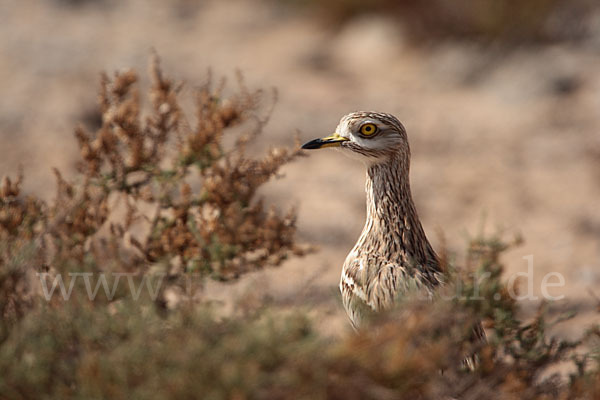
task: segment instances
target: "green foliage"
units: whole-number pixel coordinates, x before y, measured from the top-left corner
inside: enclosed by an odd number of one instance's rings
[[[307,312],[301,308],[287,309],[272,305],[224,318],[210,305],[189,303],[166,312],[148,297],[135,301],[126,295],[112,302],[89,301],[83,296],[73,296],[69,302],[42,303],[24,316],[0,347],[0,392],[6,398],[16,399],[41,398],[198,398],[213,399],[236,398],[306,398],[363,399],[411,398],[434,399],[446,397],[501,399],[505,398],[546,399],[595,398],[598,392],[599,364],[594,352],[588,355],[574,350],[583,343],[570,343],[546,337],[543,312],[531,324],[517,320],[517,308],[513,302],[497,300],[481,308],[468,299],[474,292],[473,280],[457,275],[446,289],[456,296],[438,296],[432,301],[421,298],[418,293],[406,299],[395,309],[377,316],[368,327],[356,333],[349,333],[334,341],[319,334]],[[582,366],[569,382],[561,384],[555,377],[541,378],[548,369],[573,357]],[[476,247],[484,273],[498,268],[497,259],[499,253],[483,241],[477,241]],[[476,291],[486,304],[497,293],[490,289],[502,285],[497,275]],[[478,320],[484,320],[488,328],[488,342],[472,341],[472,328]],[[465,355],[479,353],[480,365],[474,372],[466,371],[461,362]],[[588,339],[600,340],[597,328],[588,333]]]
[[[318,350],[325,344],[311,329],[307,320],[299,314],[268,314],[218,321],[206,306],[183,309],[160,318],[151,304],[122,301],[111,307],[95,307],[89,303],[71,301],[59,309],[43,307],[28,315],[0,351],[0,367],[4,372],[0,380],[0,393],[9,398],[146,398],[190,398],[220,399],[253,394],[258,397],[271,398],[278,393],[297,393],[300,398],[311,398],[314,384],[324,385],[325,377],[316,366]]]

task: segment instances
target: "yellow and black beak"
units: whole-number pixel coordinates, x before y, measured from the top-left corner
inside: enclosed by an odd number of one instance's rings
[[[336,133],[332,135],[324,138],[316,139],[310,141],[302,145],[302,149],[317,149],[329,147],[338,147],[344,142],[350,139],[343,137]]]

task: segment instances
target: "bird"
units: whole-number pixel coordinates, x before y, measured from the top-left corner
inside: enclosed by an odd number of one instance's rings
[[[369,314],[391,308],[398,297],[412,289],[423,289],[431,296],[435,289],[443,283],[444,271],[440,259],[429,242],[420,221],[411,193],[409,175],[411,153],[406,130],[402,123],[392,114],[368,111],[359,111],[343,116],[333,134],[329,136],[312,140],[304,144],[301,148],[310,150],[334,147],[366,164],[366,222],[358,240],[344,261],[339,286],[344,307],[354,329],[358,329]]]

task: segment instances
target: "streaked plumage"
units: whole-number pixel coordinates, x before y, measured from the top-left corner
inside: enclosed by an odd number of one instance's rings
[[[398,296],[412,288],[424,288],[430,291],[441,283],[442,271],[439,260],[426,237],[413,202],[409,182],[410,150],[405,129],[398,119],[389,114],[373,112],[355,112],[342,117],[334,135],[306,143],[303,148],[339,147],[360,158],[367,166],[366,190],[367,218],[362,232],[356,244],[347,257],[343,265],[340,287],[344,305],[354,327],[358,328],[366,310],[378,311],[390,307]]]

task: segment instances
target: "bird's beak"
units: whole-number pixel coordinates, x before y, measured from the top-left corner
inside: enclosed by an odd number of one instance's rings
[[[350,140],[347,138],[342,136],[337,133],[335,133],[327,137],[312,140],[302,145],[302,149],[317,149],[329,147],[339,147],[344,142]]]

